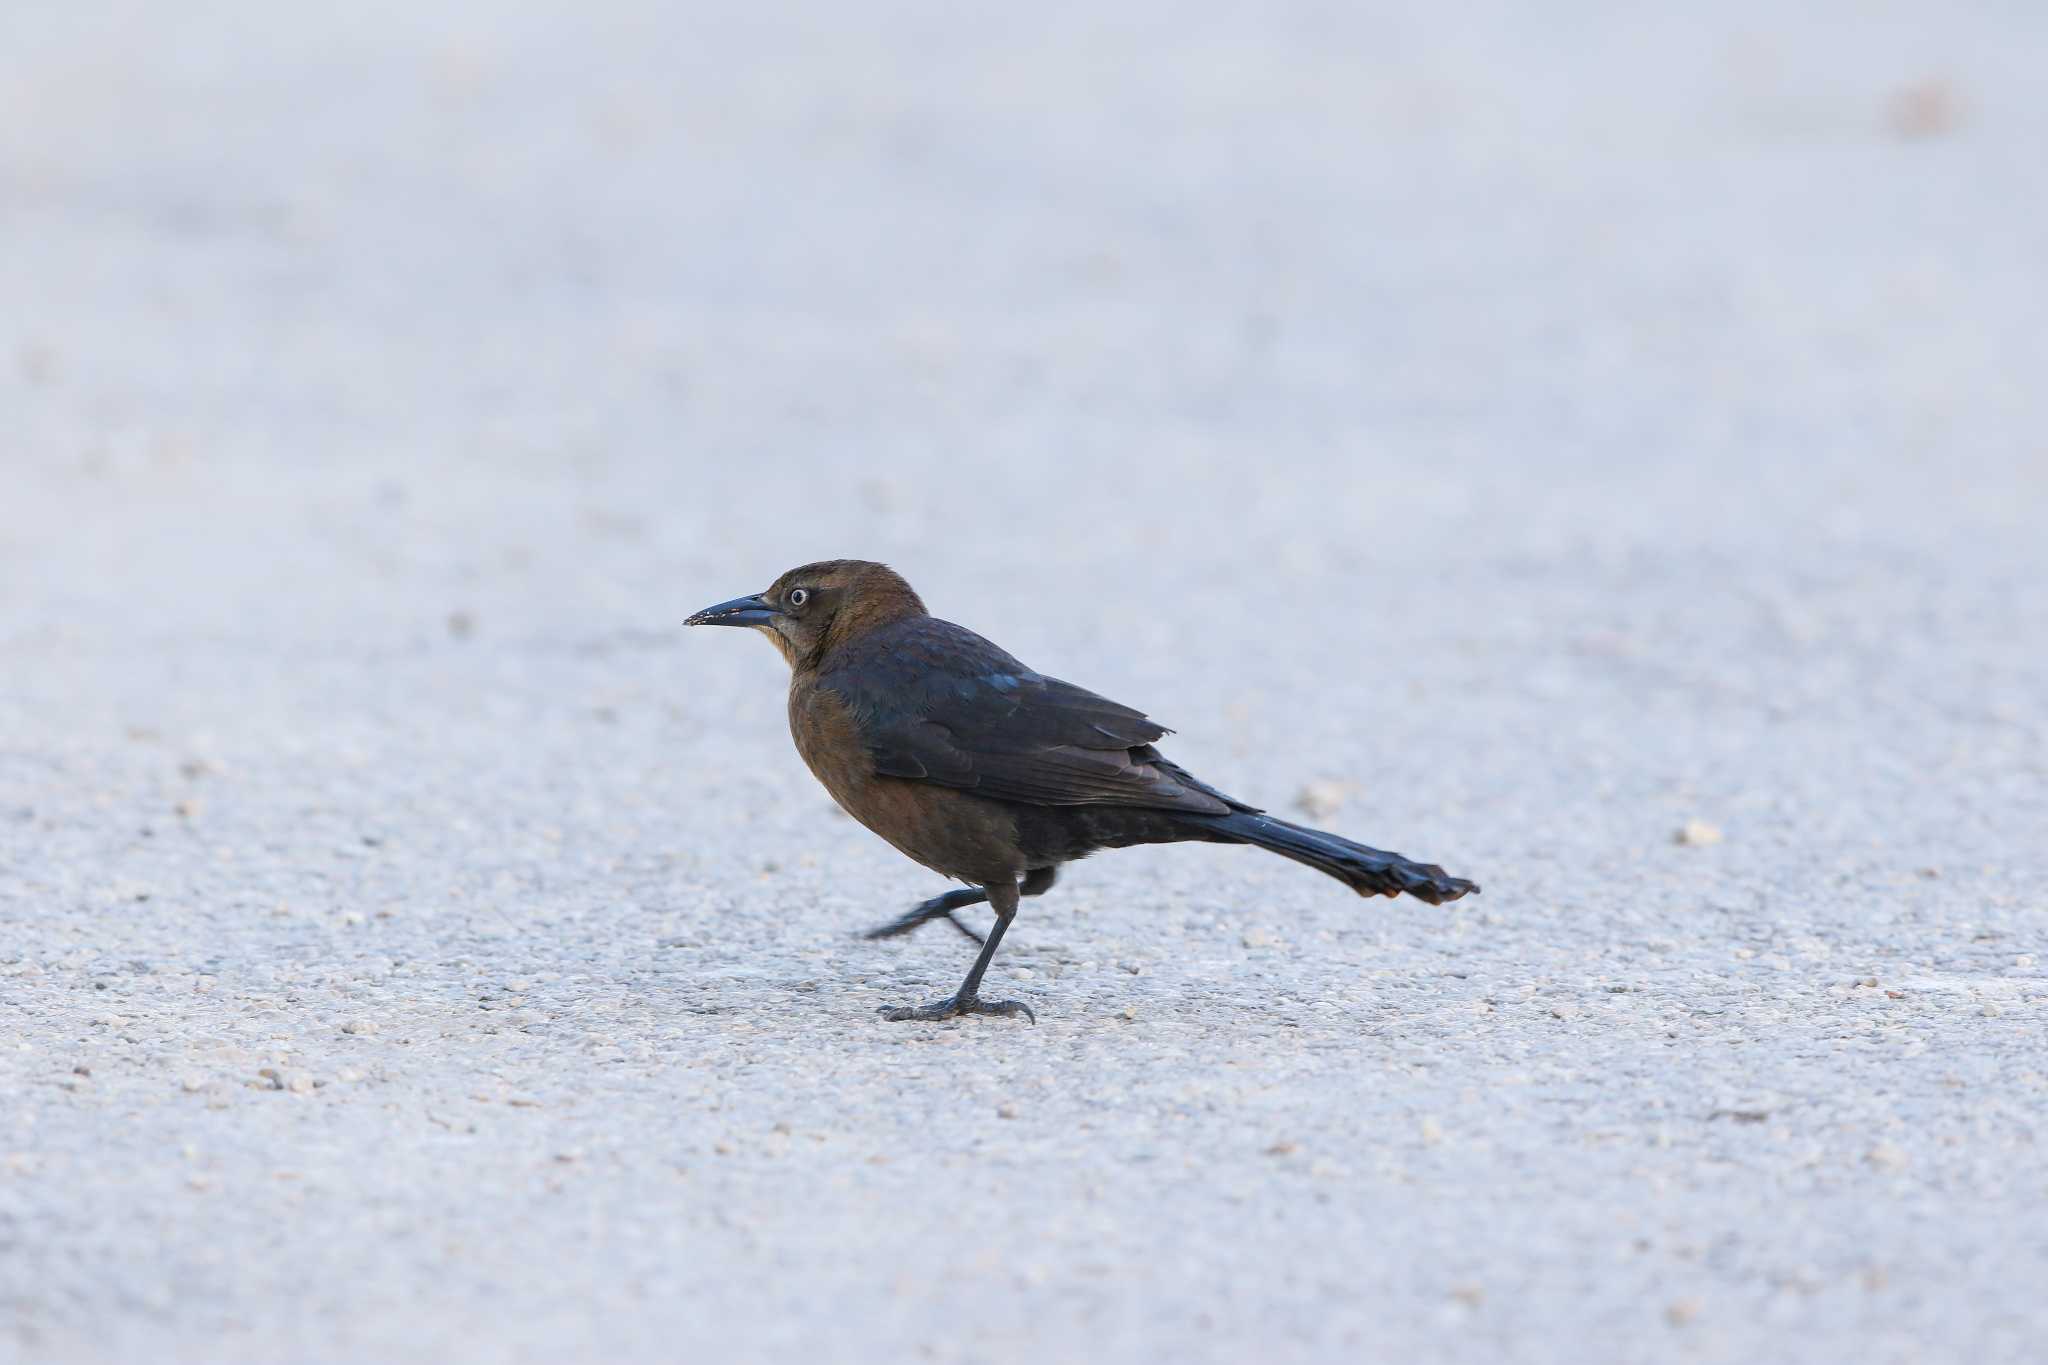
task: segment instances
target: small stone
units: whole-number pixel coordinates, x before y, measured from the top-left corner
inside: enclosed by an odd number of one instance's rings
[[[1909,1156],[1903,1149],[1888,1141],[1878,1143],[1866,1155],[1866,1161],[1881,1170],[1892,1171],[1902,1170],[1909,1163]]]
[[[1552,1016],[1560,1020],[1569,1021],[1577,1017],[1579,1013],[1578,1005],[1567,1002],[1552,1005],[1549,1012]]]
[[[341,1030],[344,1034],[365,1036],[375,1034],[380,1030],[380,1026],[376,1021],[362,1018],[355,1018],[347,1021],[341,1026]]]
[[[1350,784],[1328,779],[1317,779],[1304,784],[1294,802],[1296,808],[1313,819],[1322,819],[1334,814],[1342,808],[1348,799],[1352,789]]]
[[[1723,843],[1724,833],[1716,826],[1706,821],[1696,818],[1688,820],[1674,835],[1674,842],[1683,846],[1708,846]]]
[[[1475,1309],[1481,1306],[1484,1300],[1484,1291],[1480,1285],[1468,1282],[1453,1285],[1449,1290],[1449,1295],[1453,1300]]]
[[[205,1078],[201,1076],[189,1074],[181,1078],[181,1089],[187,1093],[196,1093],[203,1089],[206,1083]]]
[[[309,1094],[315,1087],[315,1082],[312,1077],[304,1073],[292,1073],[287,1077],[284,1088],[294,1094]]]
[[[1275,1142],[1267,1148],[1265,1154],[1270,1156],[1283,1157],[1291,1155],[1299,1150],[1298,1144],[1292,1141],[1283,1139]]]
[[[2021,969],[2028,969],[2035,966],[2036,960],[2035,955],[2022,953],[2016,956],[2014,962],[2015,967]]]
[[[1894,92],[1886,103],[1886,121],[1893,136],[1907,140],[1937,137],[1953,131],[1962,119],[1962,101],[1949,83],[1938,77],[1906,86]]]
[[[995,1111],[998,1117],[1004,1119],[1014,1119],[1018,1117],[1017,1107],[1012,1103],[1005,1102],[998,1105]]]
[[[1996,1018],[2002,1016],[2004,1012],[2003,1007],[1995,1002],[1986,1002],[1981,1008],[1980,1014],[1986,1017]]]
[[[1275,939],[1264,928],[1254,928],[1241,935],[1241,945],[1248,949],[1263,949],[1275,946]]]
[[[1674,1327],[1682,1327],[1695,1320],[1703,1309],[1699,1299],[1692,1297],[1685,1297],[1674,1301],[1666,1307],[1665,1314],[1666,1320]]]
[[[1427,1145],[1435,1146],[1443,1140],[1444,1132],[1441,1122],[1435,1116],[1422,1116],[1419,1125],[1419,1130],[1422,1141]]]
[[[280,1090],[284,1088],[284,1082],[280,1071],[274,1067],[265,1067],[258,1070],[259,1083],[255,1087],[261,1089],[273,1089]]]

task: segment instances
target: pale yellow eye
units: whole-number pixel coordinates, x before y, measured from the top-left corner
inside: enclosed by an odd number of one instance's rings
[[[789,590],[786,599],[791,608],[800,609],[809,601],[810,593],[806,588],[799,587]]]

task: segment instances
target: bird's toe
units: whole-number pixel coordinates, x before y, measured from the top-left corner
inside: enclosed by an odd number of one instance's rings
[[[1020,1001],[1011,1000],[999,1001],[982,1001],[977,998],[966,1012],[1003,1016],[1022,1015],[1035,1026],[1035,1014],[1029,1006]]]
[[[884,1021],[896,1022],[913,1021],[934,1022],[963,1015],[1024,1016],[1035,1026],[1035,1014],[1028,1005],[1015,1000],[989,1001],[976,996],[956,996],[921,1006],[882,1007],[879,1012]]]

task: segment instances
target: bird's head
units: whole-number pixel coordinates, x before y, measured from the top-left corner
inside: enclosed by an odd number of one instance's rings
[[[716,604],[687,618],[686,625],[719,625],[757,628],[771,640],[794,668],[815,667],[832,649],[883,623],[925,613],[924,605],[906,581],[886,564],[857,560],[832,560],[808,564],[786,571],[764,592]]]

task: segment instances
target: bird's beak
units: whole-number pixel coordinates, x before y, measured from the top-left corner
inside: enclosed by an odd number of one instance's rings
[[[777,607],[759,595],[736,598],[704,609],[688,617],[685,624],[690,626],[713,625],[749,627],[762,625],[783,614]]]

